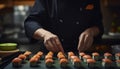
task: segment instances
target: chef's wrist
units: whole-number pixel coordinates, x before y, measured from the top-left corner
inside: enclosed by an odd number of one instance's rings
[[[45,36],[48,32],[48,31],[42,28],[39,29],[38,28],[35,32],[33,36],[34,38],[40,40],[38,39],[43,40]]]
[[[90,35],[94,37],[98,35],[99,34],[99,30],[98,27],[91,27],[86,30],[89,34]]]

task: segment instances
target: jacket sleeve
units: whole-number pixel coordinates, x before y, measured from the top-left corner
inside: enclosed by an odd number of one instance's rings
[[[100,0],[93,0],[95,5],[94,7],[93,18],[93,23],[95,27],[96,25],[99,29],[100,33],[99,32],[98,36],[95,37],[95,43],[97,43],[101,42],[101,39],[104,32],[104,29],[102,19],[102,15],[100,5]]]
[[[33,41],[36,41],[33,37],[34,32],[39,28],[42,28],[42,24],[45,23],[45,22],[47,18],[45,17],[47,17],[46,14],[45,4],[45,0],[35,0],[35,3],[30,12],[30,13],[27,18],[26,18],[24,23],[25,33],[28,38]]]

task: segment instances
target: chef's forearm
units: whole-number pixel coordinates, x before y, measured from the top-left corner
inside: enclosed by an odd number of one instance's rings
[[[37,39],[38,40],[43,40],[46,34],[47,34],[51,33],[46,30],[42,28],[40,28],[38,29],[34,32],[33,38]]]

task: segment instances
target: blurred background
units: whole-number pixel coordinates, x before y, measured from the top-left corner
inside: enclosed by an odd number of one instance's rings
[[[0,41],[3,42],[14,42],[23,43],[27,43],[28,41],[28,40],[25,35],[24,32],[24,21],[27,15],[28,15],[31,8],[34,3],[34,0],[0,0]]]
[[[28,15],[30,10],[34,3],[34,0],[0,0],[0,42],[11,42],[24,43],[22,44],[26,43],[30,43],[29,42],[26,36],[25,37],[24,25],[24,21],[27,16]],[[120,40],[120,12],[120,0],[101,0],[101,9],[103,16],[103,23],[105,31],[103,36],[103,40],[109,41],[116,42],[112,40]],[[116,41],[119,43],[113,43],[115,44],[119,44],[120,42]],[[110,43],[112,42],[108,42]]]

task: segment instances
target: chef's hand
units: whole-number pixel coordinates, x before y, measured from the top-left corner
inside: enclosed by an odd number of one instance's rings
[[[59,52],[60,51],[64,52],[62,45],[57,35],[54,34],[44,29],[39,29],[35,32],[34,37],[34,38],[38,39],[39,38],[44,40],[44,45],[46,46],[47,50],[54,52]]]
[[[87,29],[80,35],[78,45],[78,50],[79,52],[88,50],[92,45],[94,37],[97,35],[98,35],[99,31],[100,30],[96,27],[92,27]]]

